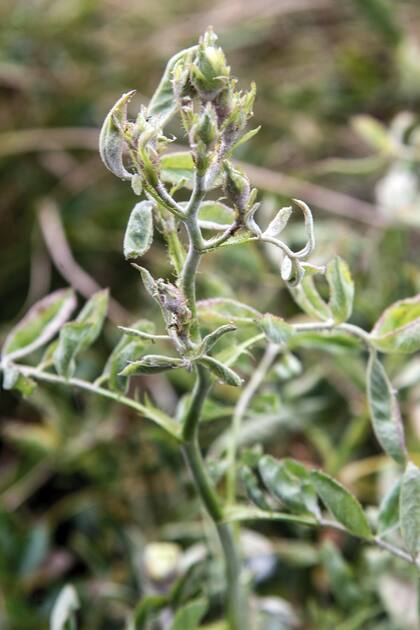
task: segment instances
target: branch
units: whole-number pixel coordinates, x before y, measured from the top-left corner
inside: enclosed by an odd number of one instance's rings
[[[154,422],[158,425],[179,442],[181,441],[179,424],[168,416],[163,412],[157,409],[150,408],[130,398],[99,386],[93,383],[77,378],[65,378],[56,374],[51,373],[40,370],[38,368],[16,364],[16,366],[23,375],[38,381],[75,387],[79,389],[87,391],[119,403],[136,411],[141,415]],[[0,365],[0,369],[4,370],[4,366]]]

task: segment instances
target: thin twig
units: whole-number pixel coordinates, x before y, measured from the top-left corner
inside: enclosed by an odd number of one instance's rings
[[[231,438],[229,444],[227,457],[228,461],[227,484],[227,501],[228,505],[233,504],[235,500],[236,486],[236,461],[237,447],[243,418],[253,397],[263,381],[272,364],[279,352],[279,346],[274,344],[268,344],[260,362],[247,384],[242,391],[235,408],[232,420]]]
[[[40,228],[48,251],[54,264],[63,277],[68,281],[70,285],[86,298],[90,297],[96,292],[102,288],[74,259],[65,234],[58,209],[54,201],[50,198],[45,198],[39,203],[38,217]],[[132,315],[111,296],[109,304],[109,311],[110,319],[115,323],[128,322],[133,320]]]

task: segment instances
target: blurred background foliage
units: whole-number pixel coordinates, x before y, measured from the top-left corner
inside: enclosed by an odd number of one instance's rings
[[[304,199],[314,210],[318,243],[314,262],[325,262],[336,252],[348,260],[357,284],[354,322],[368,329],[390,302],[419,292],[420,198],[420,7],[417,0],[224,0],[213,3],[196,0],[4,0],[0,5],[0,287],[2,336],[29,305],[54,288],[72,284],[83,298],[100,286],[109,286],[113,299],[105,335],[84,358],[80,372],[94,379],[118,337],[115,324],[156,315],[140,286],[138,275],[122,260],[122,236],[134,199],[130,189],[106,171],[97,154],[97,128],[120,93],[137,87],[136,106],[148,100],[170,55],[195,41],[208,24],[213,25],[241,87],[255,80],[258,88],[254,119],[262,131],[238,152],[260,194],[265,219],[292,195]],[[174,444],[164,441],[160,431],[115,405],[57,388],[40,387],[30,402],[1,391],[0,536],[0,628],[15,630],[46,629],[51,605],[64,583],[74,583],[81,600],[80,627],[88,630],[123,628],[133,607],[142,595],[168,591],[176,577],[186,575],[183,598],[201,583],[211,595],[213,604],[205,622],[215,629],[221,597],[221,575],[211,531],[203,524],[183,462]],[[400,562],[340,534],[274,524],[243,530],[244,550],[259,594],[266,598],[267,628],[361,629],[395,630],[415,627],[415,585]],[[249,408],[240,443],[250,445],[259,440],[276,456],[287,455],[324,468],[354,490],[365,505],[376,505],[395,477],[394,465],[380,451],[369,426],[364,390],[362,358],[337,344],[321,354],[309,341],[307,350],[296,353],[302,367],[277,364]],[[227,295],[290,318],[298,314],[281,280],[272,250],[237,246],[207,259],[199,278],[200,297]],[[398,389],[412,458],[420,464],[420,358],[389,357],[386,365]],[[237,391],[218,385],[201,430],[211,458],[221,452]],[[171,413],[190,386],[189,376],[176,372],[169,383],[155,376],[135,384]],[[155,244],[145,261],[155,275],[171,274],[162,248]],[[239,362],[243,376],[251,374],[262,351],[260,347]],[[289,228],[289,240],[298,243],[304,238],[298,222]]]

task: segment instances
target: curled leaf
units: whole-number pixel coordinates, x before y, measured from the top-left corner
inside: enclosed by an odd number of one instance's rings
[[[109,112],[105,119],[100,132],[99,143],[99,151],[101,158],[105,165],[113,174],[122,179],[131,179],[132,174],[127,171],[123,163],[124,137],[124,127],[127,121],[127,107],[128,103],[136,91],[133,90],[122,95]]]
[[[124,238],[124,255],[126,259],[136,258],[145,254],[150,247],[153,239],[153,211],[154,203],[150,201],[146,200],[136,204],[130,215]]]
[[[172,82],[173,78],[173,72],[176,66],[179,62],[183,62],[187,63],[197,49],[197,45],[183,50],[174,55],[168,62],[161,80],[149,103],[147,111],[150,116],[160,115],[163,124],[169,119],[176,109],[177,105],[174,95]]]
[[[172,357],[168,357],[160,355],[146,355],[140,360],[129,363],[119,374],[120,376],[127,377],[142,374],[149,374],[158,373],[180,367],[186,367],[185,361],[181,359]]]
[[[287,224],[289,220],[293,210],[291,206],[280,209],[274,218],[269,224],[265,231],[264,230],[263,236],[270,237],[276,237],[283,231]]]

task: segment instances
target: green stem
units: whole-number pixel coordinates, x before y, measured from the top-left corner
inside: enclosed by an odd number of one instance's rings
[[[195,247],[191,239],[190,242],[188,253],[180,279],[180,283],[182,291],[187,301],[188,306],[190,310],[192,319],[191,320],[190,332],[193,341],[199,341],[200,337],[197,318],[196,301],[196,284],[195,279],[201,256],[200,252]]]
[[[246,611],[246,605],[242,583],[242,572],[241,563],[234,539],[231,526],[223,522],[223,508],[215,491],[207,472],[198,441],[198,434],[200,415],[211,385],[210,375],[204,366],[196,366],[196,380],[189,409],[185,417],[183,425],[183,451],[193,478],[197,491],[206,510],[215,525],[224,555],[227,593],[226,595],[227,609],[230,630],[244,630],[248,627]]]
[[[78,378],[66,378],[53,373],[45,372],[34,367],[17,365],[20,372],[25,376],[32,378],[37,381],[41,381],[56,384],[60,384],[68,386],[72,386],[107,398],[133,409],[143,416],[153,421],[167,431],[173,437],[180,442],[181,439],[179,433],[179,424],[174,420],[160,411],[145,406],[135,400],[92,383]],[[3,369],[1,365],[0,369]]]

